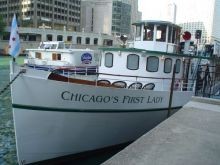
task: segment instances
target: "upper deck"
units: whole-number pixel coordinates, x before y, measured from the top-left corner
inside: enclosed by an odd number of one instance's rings
[[[134,43],[133,47],[135,48],[148,50],[151,51],[156,51],[170,53],[178,53],[179,49],[178,46],[180,41],[181,27],[174,24],[170,22],[164,21],[154,21],[150,20],[152,21],[143,21],[132,24],[136,26],[136,34],[134,39]]]

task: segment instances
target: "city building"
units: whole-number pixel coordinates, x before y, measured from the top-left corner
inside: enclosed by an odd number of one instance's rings
[[[138,12],[138,0],[130,0],[131,6],[131,22],[132,24],[138,22],[136,21],[141,21],[142,19],[142,14],[139,10]],[[131,26],[131,30],[130,34],[132,39],[134,38],[136,28],[134,27],[136,26],[130,25]]]
[[[81,25],[83,30],[87,32],[104,33],[106,34],[120,36],[118,35],[125,34],[129,36],[129,37],[133,36],[134,31],[131,24],[136,21],[140,20],[140,12],[138,12],[138,1],[136,0],[86,0],[82,0],[81,5],[82,6],[81,11]]]
[[[214,11],[213,17],[213,21],[212,28],[213,26],[212,31],[211,38],[214,40],[218,40],[220,43],[220,0],[215,0]]]
[[[21,50],[37,48],[38,47],[40,42],[43,41],[64,41],[73,44],[75,48],[81,48],[79,49],[89,48],[95,50],[96,50],[100,47],[117,46],[119,45],[118,41],[112,36],[103,34],[80,32],[68,31],[62,30],[58,30],[43,28],[41,28],[19,27],[19,35],[21,43]],[[6,34],[2,36],[0,36],[0,52],[5,52],[3,53],[7,54],[7,52],[9,42],[10,28],[8,26]]]
[[[182,1],[178,0],[172,0],[176,3],[177,7],[177,23],[179,23],[182,27],[183,25],[183,30],[190,30],[188,31],[192,33],[192,38],[195,38],[195,30],[202,30],[202,37],[201,42],[211,43],[215,40],[216,40],[220,41],[220,34],[219,30],[220,24],[220,0],[191,0],[186,0]]]
[[[5,19],[7,26],[6,31],[3,36],[0,36],[0,50],[7,50],[10,33],[11,29],[10,28],[13,15],[16,14],[19,31],[20,38],[22,49],[28,49],[37,47],[41,41],[61,41],[70,42],[75,45],[76,48],[88,48],[97,49],[98,47],[119,45],[115,38],[113,36],[100,33],[90,32],[81,31],[80,25],[81,7],[81,0],[0,0],[0,13]],[[108,16],[106,13],[106,18]]]
[[[28,27],[39,28],[41,27],[55,29],[62,29],[75,30],[75,31],[79,30],[80,26],[80,18],[81,4],[81,0],[1,0],[0,3],[0,14],[4,17],[6,22],[8,26],[10,26],[13,15],[16,14],[18,23],[18,26],[23,27]]]
[[[167,10],[168,14],[167,12],[168,21],[172,22],[172,23],[176,24],[176,19],[177,9],[177,5],[175,3],[172,3],[168,4],[168,12]]]
[[[202,22],[185,22],[187,23],[182,23],[178,25],[182,27],[182,32],[183,32],[187,31],[191,33],[191,40],[195,42],[196,44],[197,40],[196,34],[197,30],[201,30],[201,38],[197,41],[200,43],[206,43],[209,39],[209,37],[207,31],[205,27],[205,24]]]

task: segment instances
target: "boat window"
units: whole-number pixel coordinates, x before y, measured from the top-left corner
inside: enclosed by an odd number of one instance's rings
[[[102,84],[100,85],[110,85],[111,84],[110,81],[106,80],[98,80],[97,83],[98,85]]]
[[[141,26],[139,25],[140,26],[136,26],[136,34],[135,39],[136,41],[140,41],[141,39]]]
[[[181,61],[182,60],[178,59],[176,61],[176,72],[174,73],[179,73],[180,71],[181,65]]]
[[[105,56],[105,67],[109,67],[109,68],[113,66],[113,54],[111,53],[106,53]]]
[[[149,84],[145,84],[142,89],[147,90],[153,90],[155,86],[155,84],[153,83],[147,83]]]
[[[170,58],[166,58],[164,61],[164,73],[171,73],[172,69],[172,59]]]
[[[154,25],[152,24],[148,24],[150,25],[144,26],[144,31],[143,38],[144,36],[143,40],[152,41],[153,41],[154,31]]]
[[[52,60],[61,60],[61,54],[59,54],[53,53],[52,56]]]
[[[135,70],[139,69],[139,56],[135,54],[131,54],[127,56],[127,68],[131,70]]]
[[[168,35],[168,42],[171,43],[172,43],[172,37],[173,33],[172,35],[173,29],[173,27],[171,26],[169,26]]]
[[[58,45],[58,49],[64,49],[65,45],[63,42],[60,42]]]
[[[56,49],[57,45],[58,44],[52,44],[51,49]]]
[[[115,81],[117,82],[113,82],[112,85],[119,88],[126,88],[127,86],[126,82],[122,81]]]
[[[177,43],[180,39],[180,30],[177,28],[173,28],[172,33],[172,43]]]
[[[154,56],[149,56],[147,59],[146,70],[149,72],[157,72],[158,71],[159,63],[159,58]]]
[[[42,42],[41,42],[39,47],[40,49],[44,49],[45,44]]]
[[[157,26],[157,31],[156,35],[157,33],[156,40],[157,41],[165,42],[166,40],[166,25],[159,25],[161,26]]]
[[[131,89],[141,89],[142,87],[142,83],[138,82],[137,82],[130,84],[128,88]]]
[[[42,59],[42,57],[41,53],[37,52],[35,54],[35,58]]]

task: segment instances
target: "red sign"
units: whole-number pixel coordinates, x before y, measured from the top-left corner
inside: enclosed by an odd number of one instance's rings
[[[187,31],[186,30],[183,34],[183,36],[182,36],[184,40],[190,40],[191,38],[191,33]]]

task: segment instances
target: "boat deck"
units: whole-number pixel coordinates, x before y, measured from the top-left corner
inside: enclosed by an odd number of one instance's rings
[[[187,164],[196,165],[210,165],[219,164],[220,160],[220,128],[219,130],[220,122],[220,100],[195,97],[193,97],[191,101],[186,104],[183,108],[169,118],[153,129],[144,135],[136,141],[114,156],[110,159],[103,163],[103,165],[113,164],[118,165],[124,164],[129,165],[137,164],[136,165],[148,164],[155,165],[183,165]]]

